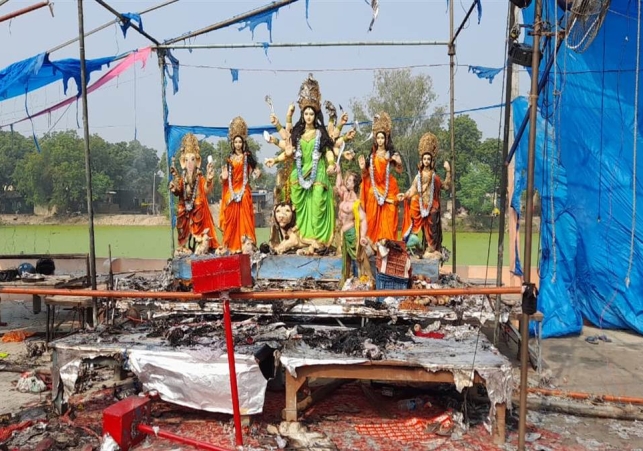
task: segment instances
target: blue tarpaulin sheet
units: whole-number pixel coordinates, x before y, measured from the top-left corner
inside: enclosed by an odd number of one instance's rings
[[[643,159],[637,154],[643,151],[640,121],[643,116],[639,94],[636,90],[637,70],[637,15],[640,1],[632,2],[612,2],[604,23],[596,38],[585,52],[577,53],[563,45],[544,91],[540,97],[535,187],[541,195],[541,254],[539,263],[540,285],[539,308],[544,314],[543,336],[552,337],[578,333],[582,329],[583,318],[600,327],[628,329],[643,333],[643,250],[641,238],[643,214],[637,214],[636,205],[643,205]],[[527,138],[525,134],[516,155],[516,188],[523,189],[526,185],[527,157]],[[544,0],[544,23],[555,23],[562,13],[555,0]],[[516,124],[520,122],[527,110],[524,99],[514,102]],[[533,23],[533,6],[523,11],[525,23]],[[511,205],[518,208],[520,192],[516,194]],[[541,71],[549,55],[550,49],[544,53]],[[637,108],[639,124],[634,123]]]
[[[15,63],[5,68],[0,71],[0,101],[20,96],[55,82],[62,80],[65,94],[67,94],[68,83],[70,79],[74,79],[77,86],[80,86],[80,59],[67,59],[50,61],[46,52]],[[104,65],[108,65],[120,56],[113,56],[86,60],[87,76],[89,82],[90,73],[101,69]]]
[[[180,148],[182,138],[185,134],[189,133],[206,138],[210,137],[227,138],[229,127],[223,127],[189,126],[171,125],[166,125],[166,135],[170,160]],[[248,135],[258,135],[263,134],[264,130],[270,133],[276,132],[276,128],[271,125],[248,127]]]

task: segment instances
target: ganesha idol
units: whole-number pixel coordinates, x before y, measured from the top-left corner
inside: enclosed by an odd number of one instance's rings
[[[209,160],[205,176],[200,169],[201,163],[200,147],[197,139],[193,134],[189,133],[183,137],[179,154],[180,172],[174,167],[174,159],[169,171],[172,177],[168,189],[178,198],[176,227],[178,234],[178,247],[176,251],[176,256],[192,254],[192,249],[197,250],[199,254],[212,253],[219,245],[216,237],[214,222],[209,207],[207,195],[212,192],[214,176],[214,164]],[[190,241],[192,241],[194,248],[190,249]]]

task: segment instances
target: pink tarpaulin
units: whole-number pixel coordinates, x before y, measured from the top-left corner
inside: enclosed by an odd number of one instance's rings
[[[119,76],[139,61],[143,62],[141,67],[145,67],[146,62],[152,50],[150,46],[146,48],[140,49],[134,51],[106,73],[98,80],[86,89],[89,94],[105,85],[105,84]],[[71,104],[78,100],[78,96],[74,96],[36,113],[19,120],[3,126],[9,126],[50,113],[56,110]]]

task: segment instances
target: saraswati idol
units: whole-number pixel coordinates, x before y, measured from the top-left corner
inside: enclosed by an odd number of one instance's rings
[[[231,152],[223,165],[220,177],[222,185],[222,196],[220,212],[220,227],[223,233],[223,246],[233,253],[238,253],[245,249],[251,249],[252,246],[243,245],[249,241],[254,245],[256,241],[254,211],[250,182],[251,177],[256,179],[261,173],[257,167],[257,163],[248,146],[247,124],[242,117],[236,117],[231,122],[228,135],[231,148]]]

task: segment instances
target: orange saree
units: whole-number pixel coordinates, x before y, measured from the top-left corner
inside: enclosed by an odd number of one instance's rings
[[[182,247],[186,246],[189,236],[201,236],[207,228],[210,240],[209,246],[212,251],[219,246],[216,236],[214,223],[209,209],[209,205],[206,193],[206,180],[204,176],[199,173],[195,186],[196,190],[192,204],[189,210],[190,201],[185,199],[185,189],[184,182],[181,178],[177,192],[179,199],[177,207],[177,218],[178,244]]]
[[[442,187],[442,183],[440,177],[436,174],[433,181],[433,191],[432,196],[427,195],[430,193],[417,193],[405,202],[405,211],[402,231],[405,241],[412,234],[418,235],[421,230],[427,246],[434,250],[440,251],[442,247],[442,235],[440,207],[440,194]],[[424,208],[419,204],[422,200]],[[414,183],[418,183],[415,178]],[[426,204],[430,201],[431,205]]]
[[[384,157],[378,156],[373,152],[370,165],[362,173],[362,187],[360,195],[360,199],[367,216],[367,236],[373,242],[383,239],[397,240],[398,232],[398,221],[397,198],[399,191],[397,181],[391,172],[394,167],[394,163],[390,162]],[[388,171],[388,192],[387,189],[387,173]],[[389,170],[387,171],[387,165],[389,165]]]
[[[242,250],[243,239],[244,235],[256,243],[254,210],[251,189],[248,181],[250,177],[251,169],[248,165],[244,176],[244,156],[243,160],[228,159],[229,174],[228,179],[222,181],[222,198],[220,210],[220,227],[223,233],[223,245],[232,252],[238,252]]]

